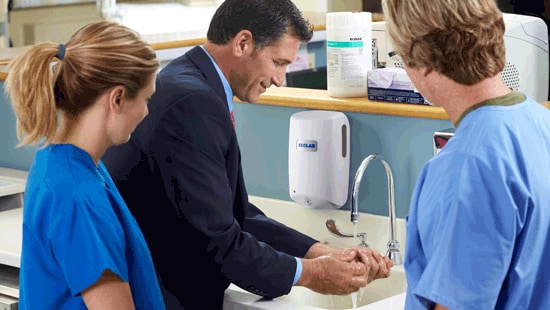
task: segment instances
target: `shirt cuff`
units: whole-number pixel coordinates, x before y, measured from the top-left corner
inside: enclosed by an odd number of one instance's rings
[[[294,278],[293,285],[295,285],[298,281],[301,275],[302,271],[302,264],[301,260],[297,257],[295,257],[297,263],[295,276]]]

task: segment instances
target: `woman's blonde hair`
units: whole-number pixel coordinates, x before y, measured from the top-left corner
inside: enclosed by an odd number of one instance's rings
[[[53,43],[38,43],[10,62],[8,75],[5,84],[5,90],[11,100],[17,119],[17,134],[21,145],[40,143],[44,139],[46,144],[51,142],[55,135],[58,125],[57,110],[74,117],[89,107],[104,92],[115,86],[123,86],[128,90],[124,93],[130,99],[134,99],[139,90],[145,86],[149,78],[160,67],[155,52],[137,33],[129,28],[114,22],[100,21],[88,24],[74,33],[66,45]]]
[[[504,35],[505,27],[502,14],[494,0],[383,0],[382,4],[386,25],[386,29],[396,49],[405,64],[410,67],[428,67],[448,77],[458,83],[466,85],[472,85],[486,78],[494,76],[503,70],[506,62],[505,55]]]

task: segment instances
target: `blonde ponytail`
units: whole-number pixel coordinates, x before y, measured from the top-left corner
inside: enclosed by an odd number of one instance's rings
[[[51,68],[51,63],[58,51],[58,46],[53,43],[42,43],[32,47],[28,50],[11,61],[8,67],[9,71],[5,84],[5,91],[11,100],[13,109],[16,115],[16,124],[17,135],[20,142],[18,145],[37,144],[45,137],[46,143],[51,142],[55,134],[57,127],[57,114],[54,95],[54,87],[55,75]]]

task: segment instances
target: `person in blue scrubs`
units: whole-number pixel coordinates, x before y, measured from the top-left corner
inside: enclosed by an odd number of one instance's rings
[[[506,64],[504,38],[505,26],[502,15],[494,0],[406,0],[382,0],[387,30],[411,80],[425,98],[444,109],[455,128],[454,135],[440,152],[427,162],[421,172],[413,194],[407,221],[407,237],[405,263],[407,282],[406,309],[550,309],[549,271],[550,241],[550,110],[519,91],[509,89],[502,81],[500,74]]]
[[[24,196],[22,252],[21,256],[19,309],[165,309],[149,249],[139,227],[119,193],[100,158],[108,147],[128,141],[130,134],[148,113],[147,102],[155,91],[154,81],[159,64],[154,50],[133,30],[113,22],[101,21],[88,24],[76,32],[66,44],[39,43],[12,61],[5,86],[17,118],[17,130],[21,145],[38,144],[36,155],[29,172]]]

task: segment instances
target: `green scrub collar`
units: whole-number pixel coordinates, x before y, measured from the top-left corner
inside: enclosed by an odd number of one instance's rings
[[[464,111],[457,121],[454,125],[455,128],[457,128],[463,118],[471,112],[481,107],[486,106],[511,106],[522,102],[526,100],[526,95],[521,92],[517,91],[512,91],[506,95],[494,98],[488,99],[473,105]]]

